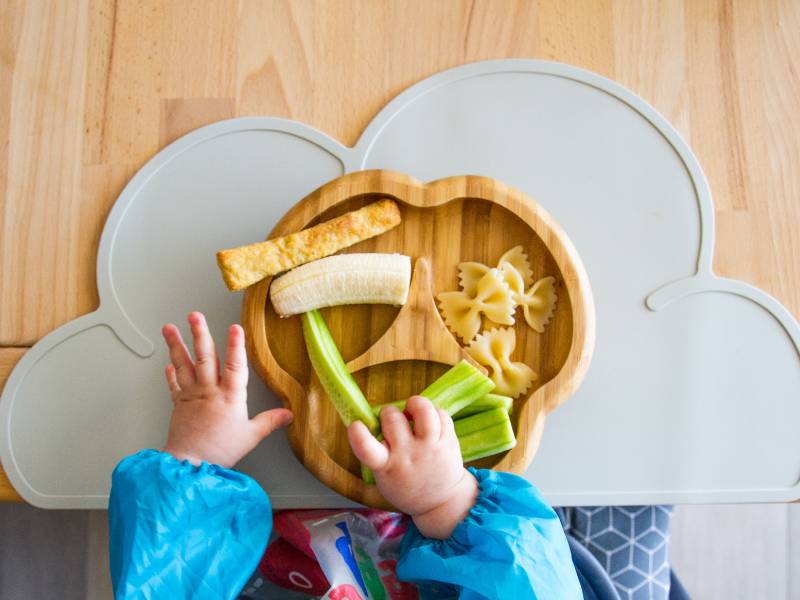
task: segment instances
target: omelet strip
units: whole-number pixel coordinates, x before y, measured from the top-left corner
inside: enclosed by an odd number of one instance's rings
[[[308,262],[328,256],[357,243],[383,233],[398,225],[401,220],[400,211],[395,201],[386,199],[371,204],[315,226],[283,237],[240,247],[217,252],[217,261],[226,285],[232,291],[241,290],[265,278],[293,268]]]

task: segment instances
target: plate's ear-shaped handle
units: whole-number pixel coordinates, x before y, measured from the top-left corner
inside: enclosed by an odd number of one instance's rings
[[[525,205],[524,210],[536,213],[525,219],[540,236],[544,233],[539,222],[546,221],[549,228],[554,225],[550,217],[537,204],[528,202],[520,192],[500,182],[481,176],[455,176],[442,179],[426,184],[404,173],[385,170],[366,170],[348,174],[323,185],[287,212],[272,230],[270,237],[279,236],[305,228],[316,218],[331,208],[347,200],[364,195],[394,198],[410,206],[421,208],[430,208],[442,205],[459,198],[481,198],[488,199],[516,213],[521,205]]]
[[[436,307],[433,295],[431,264],[427,257],[421,257],[416,260],[406,304],[401,309],[389,328],[377,341],[361,355],[350,361],[347,366],[351,373],[378,364],[406,360],[418,360],[453,365],[464,359],[481,368],[457,342],[442,320]]]

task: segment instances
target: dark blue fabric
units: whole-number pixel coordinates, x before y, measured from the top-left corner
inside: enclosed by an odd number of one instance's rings
[[[689,595],[682,583],[677,577],[673,571],[671,574],[670,583],[671,581],[669,600],[691,600]]]
[[[235,598],[255,569],[265,549],[272,526],[271,505],[264,490],[251,478],[235,471],[204,463],[197,467],[163,452],[144,450],[121,461],[112,475],[112,488],[109,502],[110,564],[115,597],[119,599],[169,599],[218,600]]]
[[[476,478],[480,489],[476,504],[447,540],[436,540],[423,537],[412,523],[403,540],[397,571],[399,579],[418,583],[437,582],[453,584],[460,590],[459,600],[524,598],[534,600],[579,600],[583,598],[564,531],[556,514],[534,486],[522,478],[512,474],[469,468]]]
[[[620,600],[623,593],[625,598],[631,597],[652,599],[666,597],[670,600],[690,600],[688,593],[674,573],[669,569],[667,555],[672,507],[640,507],[594,507],[560,508],[555,509],[566,531],[577,532],[581,541],[568,534],[568,541],[585,600]],[[628,568],[640,570],[638,584],[634,590],[622,588],[621,592],[616,580],[610,573],[617,577],[624,574]],[[644,548],[650,547],[655,549],[652,562],[635,561],[633,549],[638,540],[642,540]],[[603,534],[611,528],[624,539],[622,553],[617,539]],[[664,548],[663,557],[660,552],[661,542],[653,544],[653,531],[659,532]],[[656,576],[669,578],[667,588],[660,582],[653,581]],[[626,560],[615,560],[615,553],[625,555]],[[598,558],[608,561],[607,569],[599,562]],[[610,541],[615,545],[611,547],[598,544]],[[622,582],[629,580],[623,577]]]
[[[619,596],[610,577],[597,560],[588,550],[573,537],[568,535],[567,537],[574,565],[576,569],[585,600],[620,600]]]
[[[621,600],[667,600],[670,596],[670,570],[668,556],[672,506],[617,506],[611,507],[571,507],[558,510],[566,532],[583,545],[597,560],[610,577]]]

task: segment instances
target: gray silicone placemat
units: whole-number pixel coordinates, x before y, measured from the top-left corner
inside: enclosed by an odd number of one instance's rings
[[[425,180],[473,172],[506,181],[536,198],[560,222],[578,248],[591,278],[597,309],[597,345],[589,374],[578,393],[548,417],[541,449],[527,474],[556,505],[790,500],[799,497],[800,439],[794,428],[800,420],[800,327],[786,309],[759,289],[712,274],[714,213],[708,186],[695,157],[671,126],[642,100],[611,81],[573,67],[541,61],[503,60],[468,65],[437,74],[405,91],[379,113],[352,149],[301,123],[273,118],[233,119],[202,128],[173,143],[145,165],[122,192],[105,225],[98,256],[99,310],[53,331],[25,355],[9,378],[0,403],[2,463],[16,489],[31,503],[45,507],[98,508],[106,505],[110,472],[120,458],[141,448],[163,445],[171,405],[161,379],[166,356],[158,335],[162,322],[179,321],[192,309],[205,311],[219,343],[227,325],[238,320],[242,296],[225,291],[214,261],[215,250],[261,239],[290,206],[328,179],[362,168],[391,168]],[[322,486],[294,458],[282,433],[271,437],[239,466],[263,483],[277,507],[347,506],[351,503]],[[249,387],[252,412],[278,404],[255,375]]]

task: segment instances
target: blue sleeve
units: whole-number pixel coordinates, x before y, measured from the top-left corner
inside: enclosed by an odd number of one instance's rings
[[[109,509],[110,543],[110,564],[113,587],[116,599],[151,598],[214,600],[235,598],[254,571],[266,547],[272,526],[271,506],[266,493],[253,479],[241,473],[206,463],[196,467],[186,461],[180,462],[169,454],[152,450],[144,450],[121,461],[113,473]]]
[[[397,574],[400,579],[424,584],[436,582],[455,586],[461,600],[524,598],[537,599],[582,600],[583,596],[563,529],[557,516],[535,487],[520,477],[511,474],[470,468],[470,472],[476,477],[480,490],[476,504],[447,540],[430,539],[422,536],[412,522],[402,542]]]

